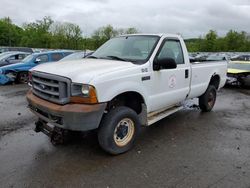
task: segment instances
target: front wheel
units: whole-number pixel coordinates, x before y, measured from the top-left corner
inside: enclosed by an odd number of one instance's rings
[[[199,97],[199,105],[200,109],[204,112],[210,112],[213,108],[216,101],[216,90],[215,86],[211,85],[209,85],[206,91],[203,95]]]
[[[18,83],[28,83],[28,72],[20,72],[19,74],[18,72],[17,79],[16,78],[17,82]]]
[[[111,154],[115,155],[123,153],[129,150],[133,147],[136,138],[140,128],[140,124],[139,121],[138,116],[135,111],[127,107],[115,107],[117,108],[111,110],[108,114],[105,115],[100,126],[98,133],[98,138],[100,146],[106,151]]]

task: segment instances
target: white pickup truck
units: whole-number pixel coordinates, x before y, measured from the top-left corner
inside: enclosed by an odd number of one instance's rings
[[[190,63],[188,53],[184,41],[180,36],[168,34],[150,35],[137,34],[135,35],[127,35],[114,38],[108,41],[87,58],[80,60],[39,65],[30,71],[30,83],[32,86],[31,90],[27,93],[27,98],[31,111],[39,117],[36,123],[36,132],[41,131],[50,136],[52,141],[56,143],[62,141],[66,133],[72,131],[79,131],[98,130],[98,138],[100,146],[106,151],[112,154],[119,154],[128,151],[133,146],[141,126],[148,126],[177,111],[183,108],[181,105],[186,99],[199,98],[199,105],[201,110],[205,112],[211,111],[216,101],[216,91],[225,85],[226,79],[227,61],[207,62],[200,62]]]

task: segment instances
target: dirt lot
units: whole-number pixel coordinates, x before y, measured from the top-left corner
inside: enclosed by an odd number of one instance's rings
[[[135,148],[126,154],[114,157],[106,154],[98,146],[95,133],[77,136],[70,144],[57,147],[53,146],[45,135],[33,131],[35,118],[26,107],[25,93],[29,87],[22,85],[10,85],[0,87],[0,169],[0,187],[108,187],[227,187],[250,187],[250,90],[245,90],[234,88],[222,89],[219,94],[216,105],[213,112],[203,114],[196,108],[188,108],[168,117],[152,126],[143,130]]]

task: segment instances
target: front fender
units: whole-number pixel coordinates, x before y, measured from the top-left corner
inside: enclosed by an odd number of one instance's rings
[[[34,67],[30,66],[25,66],[23,67],[13,68],[9,70],[9,72],[13,71],[14,72],[18,72],[16,73],[21,72],[27,72],[32,68]]]
[[[3,85],[11,81],[9,77],[8,77],[4,74],[0,74],[0,85]]]
[[[141,86],[143,85],[138,84],[135,82],[129,81],[125,81],[125,82],[117,84],[110,84],[108,87],[104,84],[96,87],[98,100],[100,102],[106,102],[110,101],[117,96],[123,93],[128,92],[135,92],[141,95],[144,100],[144,101],[147,106],[148,100],[147,95],[148,97],[146,89]]]

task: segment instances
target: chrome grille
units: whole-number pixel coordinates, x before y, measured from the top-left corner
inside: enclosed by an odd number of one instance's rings
[[[32,83],[33,93],[39,97],[52,102],[60,104],[65,104],[69,102],[70,98],[70,80],[67,78],[55,75],[44,73],[36,72],[32,72],[31,85]]]

